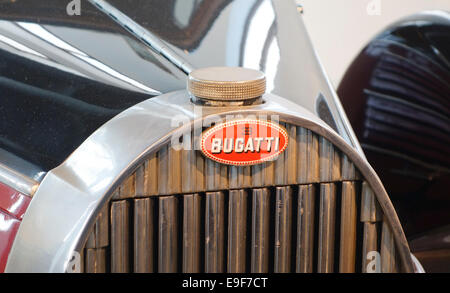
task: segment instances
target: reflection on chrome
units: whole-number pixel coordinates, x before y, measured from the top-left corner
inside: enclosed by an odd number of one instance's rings
[[[16,225],[17,220],[13,219],[9,216],[6,214],[0,213],[0,217],[1,217],[5,219],[0,219],[0,232],[2,232],[9,231],[12,227],[15,223]]]
[[[17,22],[18,25],[27,31],[31,33],[59,48],[65,51],[69,52],[73,55],[82,55],[87,56],[87,55],[69,44],[65,42],[48,31],[40,25],[35,23],[19,22]]]
[[[74,68],[70,68],[67,66],[58,62],[50,57],[49,53],[43,51],[39,52],[36,50],[43,49],[39,47],[35,47],[35,49],[30,48],[30,44],[31,40],[25,36],[26,37],[21,38],[16,36],[20,36],[24,29],[15,22],[0,20],[0,48],[12,53],[23,57],[46,65],[60,70],[66,72],[80,76],[85,78],[89,77]],[[36,44],[32,42],[32,46],[36,46]],[[3,42],[6,46],[2,45]]]
[[[146,86],[118,72],[105,64],[104,64],[93,58],[62,40],[47,30],[39,24],[22,22],[17,22],[18,25],[27,31],[35,35],[49,43],[61,49],[75,57],[82,60],[87,63],[101,71],[113,77],[131,85],[144,91],[150,94],[155,95],[161,94],[160,92]]]
[[[67,163],[74,170],[76,170],[82,166],[90,166],[85,173],[77,173],[78,181],[83,183],[87,189],[98,191],[104,188],[105,181],[108,181],[112,178],[104,178],[99,181],[98,179],[102,177],[101,174],[107,174],[114,169],[114,158],[109,150],[108,145],[104,145],[93,143],[89,141],[85,141],[84,146],[88,151],[81,153],[73,154],[74,159]],[[101,166],[101,168],[97,167]]]
[[[174,18],[177,25],[179,27],[182,29],[187,27],[188,26],[193,14],[202,0],[178,0],[175,2],[174,11]]]
[[[31,196],[35,193],[40,183],[32,179],[13,170],[7,166],[0,163],[0,182],[9,186],[13,188],[23,194]]]
[[[275,19],[274,11],[271,2],[267,1],[263,1],[257,9],[250,21],[247,33],[245,40],[244,49],[244,54],[243,67],[252,68],[256,68],[260,67],[260,63],[262,59],[262,53],[265,46],[266,41],[268,33]],[[256,51],[260,54],[255,54]]]
[[[149,31],[144,28],[135,22],[130,18],[119,10],[117,9],[106,1],[100,0],[88,0],[93,4],[110,17],[125,29],[127,30],[144,43],[157,53],[161,55],[180,69],[185,73],[189,73],[193,68],[192,66],[167,46],[167,44]]]
[[[16,214],[23,205],[25,201],[26,197],[22,196],[21,196],[9,207],[9,211],[13,214]]]
[[[47,57],[35,51],[30,48],[23,45],[3,35],[0,35],[0,42],[4,43],[20,51],[34,55],[38,56],[42,58],[47,58]]]
[[[245,39],[243,58],[243,67],[254,68],[258,68],[265,73],[267,80],[267,92],[273,92],[275,85],[275,79],[277,74],[279,61],[280,61],[280,50],[276,36],[277,32],[277,22],[275,16],[274,9],[271,2],[267,1],[261,3],[257,2],[259,6],[256,11],[254,17],[250,19],[247,35]],[[255,52],[261,52],[260,55],[253,53]],[[260,31],[264,31],[263,35]]]
[[[264,69],[265,69],[266,76],[268,77],[267,88],[268,91],[273,91],[275,86],[275,81],[277,72],[278,64],[280,60],[280,50],[277,42],[276,39],[272,39],[269,46]]]

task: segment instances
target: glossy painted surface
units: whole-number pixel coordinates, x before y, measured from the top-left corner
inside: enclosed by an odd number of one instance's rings
[[[7,163],[12,161],[2,160],[5,158],[0,155],[1,160],[0,161],[0,183],[4,184],[23,194],[31,197],[35,192],[39,185],[38,178],[31,178],[21,173],[16,169],[14,169],[14,166],[18,166],[17,164],[13,164],[13,166],[8,166]],[[37,175],[39,177],[43,176],[46,173],[42,172],[38,172]],[[0,154],[6,155],[6,153],[0,150]],[[18,162],[26,162],[21,160]]]
[[[4,271],[10,251],[21,221],[28,206],[31,200],[31,198],[22,194],[15,190],[5,185],[0,183],[0,273]]]
[[[43,173],[58,165],[91,134],[104,123],[125,109],[155,95],[185,88],[186,75],[178,66],[154,51],[86,0],[82,5],[80,16],[67,16],[66,2],[57,0],[0,2],[0,45],[2,104],[0,108],[1,132],[6,134],[0,138],[0,160],[21,173],[40,181]],[[305,28],[294,2],[278,0],[192,1],[151,1],[135,0],[109,2],[153,35],[194,68],[210,66],[241,66],[261,70],[267,75],[268,92],[280,95],[308,109],[328,123],[352,146],[359,150],[359,146],[335,93],[327,79],[311,45]]]
[[[3,273],[5,269],[10,251],[12,246],[20,224],[20,221],[9,214],[0,210],[0,273]]]
[[[31,202],[31,198],[22,194],[15,190],[1,183],[0,184],[0,210],[1,210],[11,215],[16,218],[21,220],[30,202]]]
[[[450,199],[448,188],[450,176],[450,14],[445,12],[428,12],[397,23],[375,38],[362,52],[348,70],[338,90],[341,100],[369,161],[380,176],[393,201],[405,228],[405,232],[409,237],[450,223]]]

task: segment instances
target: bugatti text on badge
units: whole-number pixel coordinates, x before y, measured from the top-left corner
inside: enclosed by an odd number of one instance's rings
[[[287,148],[288,142],[288,136],[286,131],[279,125],[272,122],[260,120],[235,120],[228,122],[219,124],[205,131],[202,136],[201,145],[201,150],[204,155],[209,158],[220,163],[231,165],[253,165],[276,159]]]

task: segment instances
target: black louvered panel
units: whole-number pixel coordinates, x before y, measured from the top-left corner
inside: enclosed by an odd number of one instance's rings
[[[435,140],[444,139],[444,141],[450,143],[450,138],[442,136],[445,134],[445,128],[423,123],[423,121],[419,121],[402,116],[398,115],[391,109],[386,109],[387,103],[382,107],[374,101],[370,101],[371,108],[366,110],[366,114],[367,120],[386,124],[386,125],[396,127],[408,132],[411,134],[416,132],[423,133],[422,140],[430,141],[424,143],[435,144],[435,147],[440,145],[435,142]]]
[[[448,80],[446,81],[441,77],[426,69],[400,56],[386,52],[381,56],[374,73],[374,78],[371,85],[382,92],[392,90],[397,96],[401,96],[419,105],[432,109],[432,110],[444,113],[443,107],[448,107],[450,103],[441,93],[450,91]],[[391,87],[384,88],[382,87],[389,83]]]
[[[450,102],[448,99],[448,94],[450,90],[450,72],[428,56],[412,48],[393,42],[384,40],[380,41],[375,41],[370,45],[369,50],[380,57],[376,65],[374,78],[370,80],[370,89],[379,92],[393,95],[439,112],[444,115],[449,111]]]
[[[402,45],[403,39],[392,36],[385,36],[381,39],[373,41],[368,48],[366,52],[372,52],[377,58],[366,87],[363,91],[366,102],[364,123],[360,139],[363,146],[371,150],[396,152],[414,159],[434,165],[447,166],[450,162],[449,144],[450,130],[450,70],[437,60],[435,52],[428,46],[421,49],[416,46],[425,40],[423,38],[414,46]]]
[[[413,104],[402,101],[397,98],[385,96],[371,91],[366,91],[367,99],[366,117],[364,124],[364,130],[362,141],[363,145],[373,145],[382,148],[404,153],[411,157],[434,163],[450,163],[450,154],[448,149],[450,129],[450,119],[424,111]]]

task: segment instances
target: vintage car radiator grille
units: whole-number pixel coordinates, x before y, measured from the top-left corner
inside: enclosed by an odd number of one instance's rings
[[[92,229],[83,249],[83,271],[88,272],[365,272],[367,265],[367,252],[378,251],[382,266],[372,268],[387,272],[394,272],[402,269],[396,258],[394,239],[387,220],[383,216],[373,192],[350,161],[327,140],[306,129],[285,124],[290,138],[288,149],[275,161],[253,166],[240,167],[221,165],[203,157],[197,150],[176,150],[167,144],[153,154],[130,176],[115,191],[111,201],[104,207]]]

